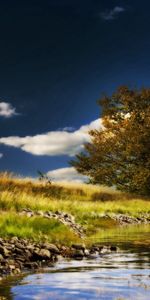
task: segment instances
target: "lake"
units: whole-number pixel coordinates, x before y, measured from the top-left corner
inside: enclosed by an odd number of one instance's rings
[[[114,243],[114,240],[119,245],[120,251],[116,253],[106,253],[92,259],[87,259],[80,261],[60,259],[53,267],[45,269],[34,274],[28,274],[15,278],[5,280],[3,284],[0,285],[0,299],[16,300],[27,299],[44,300],[48,299],[59,300],[84,300],[88,299],[123,300],[129,299],[136,300],[150,300],[150,226],[137,226],[132,229],[122,228],[114,233],[112,237],[107,238],[107,243]],[[95,241],[107,244],[103,239]],[[124,233],[125,238],[122,237]],[[128,233],[128,240],[127,237],[127,231]]]

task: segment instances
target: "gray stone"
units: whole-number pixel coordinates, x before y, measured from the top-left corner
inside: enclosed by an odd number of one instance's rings
[[[120,249],[116,246],[110,246],[110,251],[115,252],[116,252]]]
[[[3,257],[1,253],[0,256],[0,261],[3,260]]]
[[[60,251],[56,245],[49,243],[45,243],[43,244],[41,245],[52,253],[55,254],[60,254]]]
[[[9,255],[9,250],[6,250],[8,249],[4,246],[0,246],[0,254],[4,255],[6,257],[10,256]]]
[[[85,245],[83,244],[72,244],[72,246],[71,246],[73,249],[82,250],[84,251],[85,249]]]
[[[39,267],[37,262],[27,262],[24,264],[25,268],[32,269],[37,269]]]
[[[76,251],[75,249],[72,255],[73,258],[78,259],[82,259],[84,257],[84,253],[83,250],[76,249]]]
[[[38,251],[39,250],[34,251],[33,256],[34,259],[39,260],[47,260],[51,258],[51,254],[49,250],[45,249],[41,249]]]

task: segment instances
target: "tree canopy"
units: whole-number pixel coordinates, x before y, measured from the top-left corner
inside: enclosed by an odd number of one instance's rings
[[[76,157],[71,163],[79,173],[89,176],[90,182],[96,184],[102,184],[110,186],[115,186],[119,189],[125,191],[146,195],[150,195],[150,89],[144,88],[140,90],[132,89],[132,90],[125,86],[124,86],[117,89],[117,90],[111,97],[105,96],[100,99],[99,104],[102,109],[102,120],[104,128],[99,130],[93,130],[89,132],[91,138],[91,142],[84,145],[84,151],[76,156]]]

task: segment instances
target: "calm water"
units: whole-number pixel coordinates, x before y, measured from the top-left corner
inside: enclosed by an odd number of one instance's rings
[[[133,243],[125,247],[119,240],[119,242],[122,249],[119,253],[104,254],[92,260],[74,261],[68,261],[60,260],[55,266],[50,269],[44,270],[44,273],[31,274],[23,277],[7,281],[3,286],[0,286],[0,295],[10,300],[13,299],[18,300],[25,299],[46,300],[44,299],[63,300],[80,300],[90,299],[123,300],[127,299],[140,300],[150,300],[150,245],[148,242],[150,235],[150,230],[142,234],[140,230],[137,241],[137,234]]]

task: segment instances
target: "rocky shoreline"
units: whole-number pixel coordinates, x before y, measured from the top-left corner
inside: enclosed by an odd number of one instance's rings
[[[131,224],[135,225],[146,224],[150,224],[150,214],[142,214],[137,217],[130,216],[125,214],[110,214],[112,215],[105,214],[105,218],[109,218],[115,221],[120,225],[133,225]]]
[[[88,248],[83,244],[78,244],[70,246],[55,245],[48,242],[34,242],[34,241],[16,237],[9,238],[0,238],[0,279],[6,276],[19,274],[25,272],[38,270],[38,269],[52,266],[60,257],[79,260],[96,258],[96,257],[105,253],[109,253],[118,251],[118,247],[113,245],[111,246],[93,245]],[[58,220],[70,228],[76,234],[82,239],[85,235],[85,231],[80,225],[76,223],[74,217],[71,215],[63,212],[57,211],[55,213],[48,211],[49,212],[33,211],[26,208],[21,211],[18,215],[25,215],[29,217],[39,216],[50,219],[54,218]],[[112,215],[106,214],[103,215],[97,214],[92,217],[94,217],[110,219],[116,221],[118,225],[129,225],[150,224],[150,214],[141,215],[137,218],[133,217],[123,214],[116,214]]]
[[[55,219],[62,223],[63,224],[69,227],[75,234],[81,238],[83,238],[85,233],[85,232],[82,226],[76,223],[75,220],[74,216],[68,213],[67,213],[60,211],[54,211],[56,212],[48,211],[44,211],[46,212],[40,211],[34,211],[28,208],[24,208],[19,214],[20,216],[24,215],[30,218],[32,217],[36,217],[37,216],[42,217],[48,219]]]
[[[75,217],[72,215],[68,213],[60,211],[54,211],[56,212],[48,211],[45,212],[41,211],[34,211],[28,208],[24,208],[19,214],[20,216],[24,215],[30,218],[38,216],[49,219],[55,219],[67,226],[78,236],[81,238],[85,238],[86,233],[83,227],[77,223],[75,221]],[[106,214],[108,213],[103,214],[95,213],[95,212],[91,214],[93,218],[105,219],[109,219],[116,222],[119,225],[134,225],[146,224],[150,224],[150,215],[149,213],[145,214],[141,214],[137,217],[130,216],[125,214]]]
[[[0,238],[0,278],[2,279],[9,275],[14,275],[19,274],[25,272],[38,270],[38,269],[52,266],[60,257],[81,260],[85,258],[89,259],[94,258],[104,253],[116,252],[119,249],[115,246],[110,246],[94,245],[87,249],[84,244],[79,244],[73,245],[69,247],[60,245],[55,245],[47,242],[43,243],[38,243],[24,239],[22,239],[15,237],[10,238],[12,239],[4,239]]]

